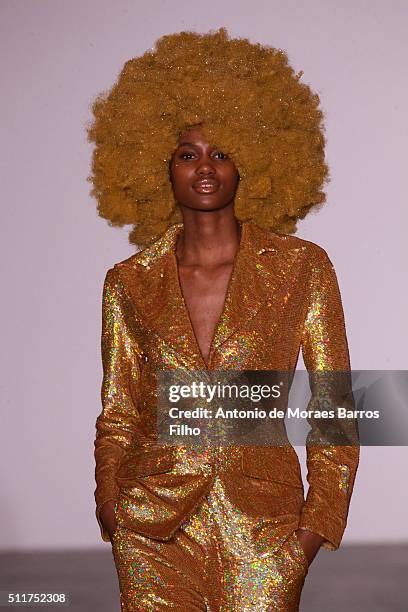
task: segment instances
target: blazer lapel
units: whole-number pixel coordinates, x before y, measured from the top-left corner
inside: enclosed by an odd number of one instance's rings
[[[214,339],[214,348],[220,349],[225,342],[253,319],[263,307],[268,306],[270,314],[273,318],[273,309],[281,307],[283,296],[286,290],[286,282],[299,254],[299,248],[290,248],[287,244],[285,236],[263,230],[251,222],[247,222],[243,224],[247,232],[242,237],[237,265],[232,279],[223,314]]]
[[[200,370],[205,368],[191,325],[179,287],[175,255],[176,242],[179,234],[183,229],[183,223],[172,225],[156,242],[124,261],[120,268],[121,275],[134,309],[136,316],[144,330],[155,337],[155,342],[163,357],[162,362],[169,367],[184,367],[188,369]]]
[[[136,317],[148,332],[155,335],[158,347],[164,357],[163,361],[170,367],[183,367],[196,370],[206,370],[207,366],[201,354],[181,291],[178,276],[175,252],[177,238],[183,229],[183,223],[172,226],[152,245],[119,264],[122,279],[133,306]],[[298,256],[299,248],[287,248],[285,237],[262,229],[251,222],[243,222],[241,240],[234,264],[223,309],[216,327],[210,351],[208,369],[211,369],[217,353],[225,342],[242,328],[266,305],[272,308],[280,305],[285,288],[285,282]]]

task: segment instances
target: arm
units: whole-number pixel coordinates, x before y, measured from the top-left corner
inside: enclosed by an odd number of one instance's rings
[[[125,321],[125,293],[118,271],[115,267],[108,270],[103,287],[102,314],[102,329],[101,344],[103,371],[103,378],[101,390],[102,410],[96,421],[96,435],[94,445],[96,490],[95,488],[96,515],[101,531],[103,541],[110,541],[109,533],[102,523],[100,514],[103,505],[109,501],[113,502],[118,498],[119,488],[116,481],[116,474],[125,455],[133,440],[139,418],[138,412],[132,394],[132,386],[139,381],[140,373],[140,357],[138,349],[130,337]]]
[[[339,405],[354,410],[354,404],[349,375],[334,375],[330,383],[330,374],[325,376],[322,372],[350,372],[349,355],[341,297],[334,268],[325,251],[319,247],[312,263],[308,305],[304,326],[302,342],[302,349],[305,365],[309,373],[312,395],[307,410],[321,408],[319,402],[323,398],[325,402],[324,408],[336,410]],[[350,445],[336,445],[332,441],[327,444],[316,444],[322,433],[318,422],[309,419],[312,429],[308,436],[307,447],[307,462],[309,489],[301,515],[299,529],[307,530],[304,538],[315,537],[315,541],[328,549],[334,550],[339,547],[346,524],[349,505],[359,460],[359,446],[354,443]],[[348,422],[340,428],[346,428],[355,442],[355,422]],[[327,406],[327,399],[331,405]]]

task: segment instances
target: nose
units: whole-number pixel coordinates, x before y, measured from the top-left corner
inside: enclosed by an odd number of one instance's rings
[[[211,162],[209,158],[203,158],[198,164],[196,169],[196,173],[200,176],[205,176],[210,175],[215,173],[215,169]]]

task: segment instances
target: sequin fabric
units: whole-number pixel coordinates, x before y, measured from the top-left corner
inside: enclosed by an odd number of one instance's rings
[[[268,550],[266,533],[259,539],[253,539],[254,530],[262,531],[262,519],[251,518],[238,510],[228,497],[221,474],[217,474],[210,491],[192,515],[184,521],[171,540],[164,542],[148,538],[122,526],[120,520],[112,540],[112,548],[119,579],[122,612],[128,612],[137,610],[156,611],[171,609],[181,612],[205,611],[210,612],[267,611],[286,612],[298,610],[301,592],[308,569],[308,562],[295,533],[285,537],[277,548]]]
[[[324,249],[313,243],[296,237],[263,230],[251,222],[243,222],[240,243],[221,316],[215,330],[207,365],[202,358],[178,282],[175,246],[183,224],[173,225],[153,244],[109,269],[105,278],[102,311],[103,409],[97,419],[95,444],[96,514],[104,541],[110,541],[98,515],[104,502],[115,499],[118,528],[114,538],[114,554],[120,580],[123,610],[157,610],[171,608],[179,610],[296,610],[305,573],[304,554],[294,532],[301,527],[322,535],[325,548],[337,549],[345,529],[359,456],[359,446],[307,445],[308,491],[305,501],[299,462],[293,446],[201,447],[159,446],[156,431],[157,370],[164,369],[207,370],[294,370],[300,349],[310,375],[326,371],[349,371],[350,365],[342,306],[335,271]],[[312,388],[311,407],[319,390]],[[179,605],[173,602],[177,590]]]

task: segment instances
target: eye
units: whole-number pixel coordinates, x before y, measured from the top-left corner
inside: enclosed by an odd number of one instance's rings
[[[213,154],[216,156],[221,156],[217,159],[224,160],[228,159],[228,156],[222,152],[221,151],[217,151]]]
[[[191,151],[181,151],[178,155],[179,158],[183,160],[190,160],[195,158],[196,157],[196,153]],[[221,161],[223,161],[229,159],[228,156],[221,151],[214,151],[211,155],[212,157]]]
[[[182,159],[192,159],[194,157],[194,153],[190,152],[183,152],[178,156]]]

